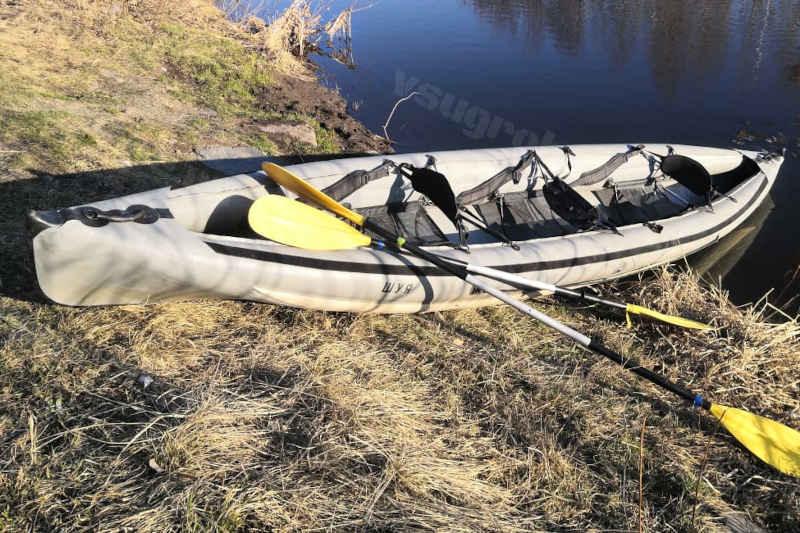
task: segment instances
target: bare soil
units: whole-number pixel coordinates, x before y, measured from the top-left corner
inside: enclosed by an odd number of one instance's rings
[[[316,79],[302,79],[284,75],[275,85],[264,89],[264,107],[266,111],[284,114],[296,113],[313,117],[319,122],[321,128],[334,133],[337,144],[343,152],[356,153],[388,153],[392,151],[391,145],[380,136],[372,132],[361,123],[347,113],[347,101],[335,92],[322,86]]]

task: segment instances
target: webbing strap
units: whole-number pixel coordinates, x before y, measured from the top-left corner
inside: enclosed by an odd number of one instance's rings
[[[527,151],[521,158],[517,165],[513,167],[508,167],[502,170],[492,177],[473,188],[462,192],[456,198],[458,204],[463,206],[483,203],[499,190],[502,186],[511,181],[516,184],[521,180],[522,174],[526,168],[532,165],[536,157],[534,151]]]
[[[371,171],[361,170],[352,171],[336,182],[321,191],[336,201],[342,200],[371,181],[385,177],[389,175],[391,170],[396,166],[394,162],[388,160]]]
[[[643,145],[632,146],[628,152],[617,153],[613,156],[604,164],[594,169],[582,173],[580,177],[569,183],[574,186],[583,186],[595,184],[607,179],[611,174],[635,155],[639,154],[644,149]]]

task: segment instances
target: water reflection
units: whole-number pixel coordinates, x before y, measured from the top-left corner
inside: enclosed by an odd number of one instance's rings
[[[792,82],[800,84],[800,63],[788,66],[786,69],[787,79]]]
[[[718,74],[724,63],[724,59],[729,46],[730,26],[715,21],[728,19],[732,1],[719,0],[711,3],[676,1],[655,3],[651,20],[649,51],[652,74],[657,83],[667,95],[672,96],[682,79],[687,76],[697,79]]]
[[[690,257],[688,261],[694,270],[699,274],[714,282],[725,278],[734,268],[751,247],[775,205],[771,197],[768,197],[741,225],[713,246]]]
[[[547,26],[554,39],[558,50],[574,56],[580,49],[583,41],[586,23],[587,1],[583,0],[563,0],[558,2],[548,2],[545,8]]]
[[[766,54],[773,54],[787,72],[787,79],[794,82],[800,78],[797,51],[800,44],[800,0],[708,0],[701,2],[690,0],[626,0],[466,0],[482,20],[489,22],[499,32],[526,36],[530,43],[537,46],[547,38],[561,54],[576,56],[584,46],[598,46],[607,53],[612,66],[618,68],[632,62],[638,52],[643,51],[651,74],[660,90],[668,97],[672,97],[687,79],[697,84],[720,75],[726,63],[731,60],[738,65],[736,81],[757,81]]]
[[[620,2],[596,0],[592,4],[600,5],[594,16],[596,22],[594,33],[603,46],[608,51],[611,63],[615,68],[619,68],[628,63],[634,55],[634,51],[638,49],[638,42],[641,37],[643,26],[641,21],[653,15],[647,10],[646,2]]]
[[[529,0],[525,1],[515,0],[472,0],[472,6],[480,18],[488,22],[500,33],[515,36],[522,34],[527,38],[529,45],[539,45],[544,38],[546,26],[545,15],[544,17],[546,0]]]

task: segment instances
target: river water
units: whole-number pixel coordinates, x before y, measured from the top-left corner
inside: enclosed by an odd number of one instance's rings
[[[350,104],[351,114],[379,133],[396,101],[414,90],[425,93],[399,105],[388,130],[398,152],[408,152],[532,144],[562,144],[657,141],[689,144],[777,149],[787,147],[787,158],[770,201],[729,240],[692,261],[698,268],[730,290],[734,302],[754,301],[771,288],[779,291],[800,262],[800,140],[800,0],[615,0],[378,0],[370,7],[352,14],[352,57],[343,63],[321,55],[313,57],[326,84],[339,90]],[[328,16],[352,2],[334,1]],[[277,7],[272,4],[260,13],[268,19]],[[798,293],[799,283],[788,290]]]

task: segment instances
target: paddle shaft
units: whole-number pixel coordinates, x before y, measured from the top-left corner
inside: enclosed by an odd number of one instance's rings
[[[687,319],[663,314],[641,306],[603,299],[588,293],[584,290],[575,291],[537,280],[531,279],[494,268],[471,264],[459,259],[439,255],[438,257],[446,261],[463,267],[470,273],[499,281],[519,289],[525,289],[542,290],[585,301],[593,302],[624,310],[630,327],[630,321],[628,314],[640,314],[651,318],[682,327],[698,329],[708,329],[707,325]],[[374,242],[378,248],[384,247],[385,243],[381,241]]]
[[[494,268],[471,264],[457,259],[440,256],[441,255],[429,254],[464,269],[469,273],[500,281],[516,288],[548,291],[560,295],[601,304],[624,310],[628,308],[627,304],[603,299],[587,293],[583,290],[577,291],[510,273]],[[385,245],[381,242],[380,247]],[[403,246],[408,249],[408,245]]]
[[[436,255],[409,243],[381,227],[373,223],[368,218],[363,220],[363,227],[419,257],[429,262],[513,307],[519,311],[539,321],[594,352],[605,357],[645,379],[707,410],[712,406],[708,401],[662,376],[640,365],[636,359],[626,358],[587,336],[515,299],[471,275],[470,272],[480,275],[483,268],[467,264],[458,264],[449,262]]]
[[[557,294],[602,304],[625,310],[628,306],[623,303],[605,300],[582,291],[575,291],[544,282],[523,277],[496,269],[467,263],[465,266],[468,272],[507,283],[518,288],[528,288],[549,291]]]

